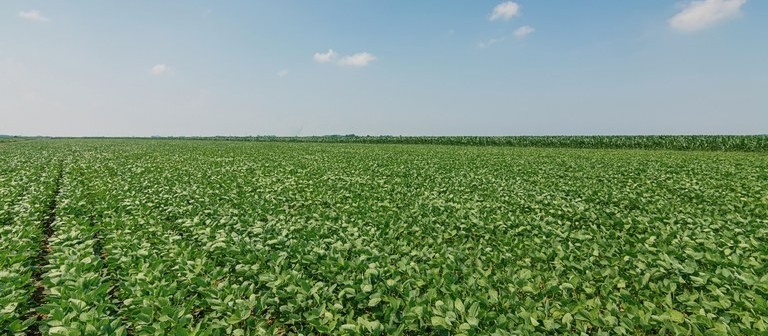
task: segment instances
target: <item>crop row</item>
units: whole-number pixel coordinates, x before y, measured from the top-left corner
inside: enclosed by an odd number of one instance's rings
[[[50,251],[47,256],[48,264],[42,281],[46,289],[44,303],[38,310],[44,317],[39,330],[46,334],[57,335],[123,335],[127,332],[118,318],[114,317],[115,307],[109,294],[112,283],[104,270],[104,262],[101,257],[101,227],[93,220],[93,208],[82,197],[89,192],[81,189],[77,182],[79,178],[78,163],[73,160],[69,160],[65,163],[56,210],[56,219],[52,226],[53,235],[50,239]]]
[[[341,143],[380,144],[399,144],[481,146],[527,147],[556,148],[631,149],[660,150],[703,151],[735,151],[764,152],[768,151],[768,135],[742,136],[727,136],[723,135],[703,136],[674,135],[660,136],[428,136],[370,136],[338,135],[331,136],[284,137],[270,136],[247,137],[181,138],[182,139],[244,141],[275,142]]]
[[[0,148],[0,334],[15,334],[22,333],[34,324],[37,319],[34,309],[37,305],[34,295],[38,287],[37,278],[43,271],[39,268],[43,263],[41,251],[45,236],[44,223],[50,215],[49,208],[52,199],[55,195],[58,166],[50,164],[50,156],[43,152],[32,155],[7,148]]]

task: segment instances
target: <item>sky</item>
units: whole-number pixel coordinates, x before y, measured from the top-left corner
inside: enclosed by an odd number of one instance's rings
[[[604,134],[768,134],[768,0],[631,1],[601,0],[427,1],[397,0],[257,1],[165,1],[3,0],[0,4],[0,134],[66,136],[158,136],[267,135],[298,136],[336,134],[381,135],[579,135]]]

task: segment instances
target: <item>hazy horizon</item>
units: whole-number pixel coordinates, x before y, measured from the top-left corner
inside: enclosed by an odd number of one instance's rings
[[[760,135],[768,132],[768,37],[768,1],[722,0],[617,2],[605,0],[584,2],[542,1],[473,1],[411,2],[401,1],[257,2],[151,1],[113,2],[8,0],[0,3],[0,134],[27,136],[143,137],[158,136],[304,136],[337,134],[426,136],[455,135]]]

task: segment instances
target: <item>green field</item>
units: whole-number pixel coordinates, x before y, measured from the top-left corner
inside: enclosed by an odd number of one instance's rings
[[[441,145],[182,140],[36,140],[0,144],[0,334],[115,335],[407,334],[477,335],[538,334],[661,334],[764,335],[768,329],[768,154],[760,149],[765,138],[747,141],[744,149],[725,140],[732,147],[685,151],[617,149],[518,148],[505,146],[462,146],[458,140]],[[688,137],[692,149],[698,138]],[[666,148],[680,149],[677,142]]]

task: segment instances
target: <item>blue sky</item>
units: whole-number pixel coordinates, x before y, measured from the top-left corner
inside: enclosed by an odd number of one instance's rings
[[[8,0],[0,2],[0,134],[91,136],[206,135],[311,135],[334,134],[455,135],[622,134],[768,134],[768,1],[750,0],[648,1],[574,1],[534,0],[494,1],[78,1]]]

